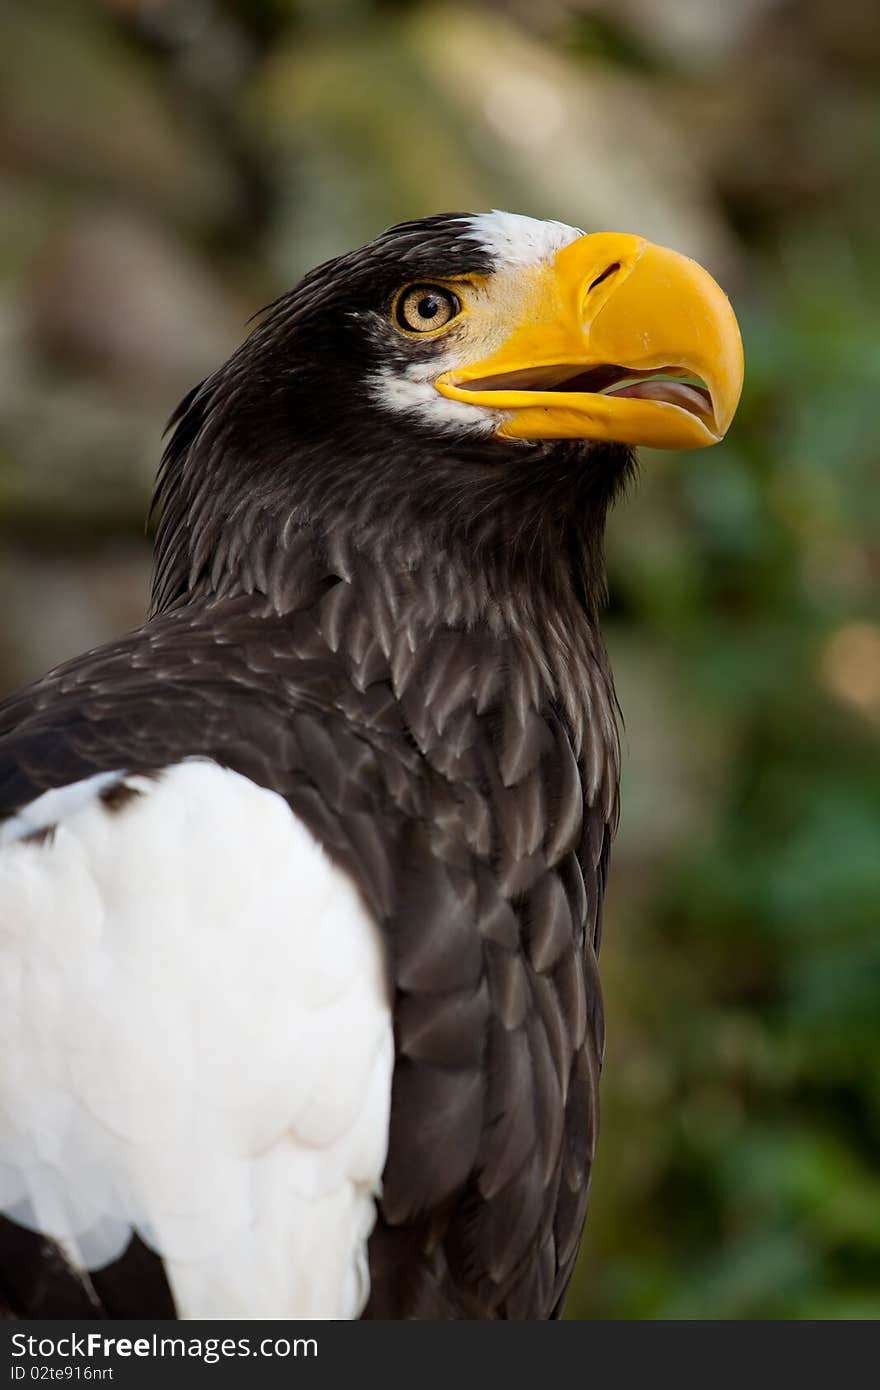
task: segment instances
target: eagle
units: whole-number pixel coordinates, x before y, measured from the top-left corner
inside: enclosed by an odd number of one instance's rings
[[[616,696],[598,622],[606,591],[602,540],[609,507],[633,474],[635,447],[696,448],[719,441],[735,413],[744,373],[740,335],[727,296],[698,263],[643,238],[497,212],[436,215],[394,226],[363,248],[324,263],[271,305],[229,360],[187,395],[172,418],[154,495],[155,553],[150,616],[140,628],[64,664],[0,705],[0,1303],[7,1317],[544,1319],[559,1316],[585,1224],[605,1026],[597,961],[620,770]]]

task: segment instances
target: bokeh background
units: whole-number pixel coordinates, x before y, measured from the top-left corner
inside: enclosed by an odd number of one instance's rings
[[[375,0],[3,0],[0,9],[0,686],[10,688],[142,619],[150,560],[143,525],[164,422],[180,395],[233,348],[249,315],[316,261],[369,239],[391,222],[443,209],[501,207],[600,229],[634,230],[698,257],[731,292],[746,340],[748,383],[730,439],[707,453],[644,456],[641,484],[609,528],[612,603],[606,627],[626,720],[623,824],[613,865],[603,963],[609,1021],[600,1152],[587,1238],[567,1310],[570,1317],[880,1317],[880,620],[880,445],[880,27],[875,0],[504,0],[493,4],[383,3]]]

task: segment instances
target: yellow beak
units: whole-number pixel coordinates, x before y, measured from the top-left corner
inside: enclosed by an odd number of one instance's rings
[[[727,298],[712,277],[695,262],[675,252],[628,234],[602,233],[581,237],[562,249],[528,289],[519,326],[490,357],[444,373],[435,384],[443,396],[504,412],[498,434],[504,438],[532,440],[573,438],[603,440],[662,448],[695,448],[719,442],[730,425],[740,397],[743,378],[743,350],[737,322]]]

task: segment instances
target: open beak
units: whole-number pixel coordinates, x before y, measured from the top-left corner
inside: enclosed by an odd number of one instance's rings
[[[504,412],[498,434],[504,438],[532,440],[579,438],[676,449],[701,447],[718,442],[728,429],[739,401],[743,378],[743,348],[735,316],[724,292],[704,269],[684,256],[629,234],[599,233],[581,237],[562,249],[529,289],[517,328],[490,357],[443,373],[434,384],[444,396]]]

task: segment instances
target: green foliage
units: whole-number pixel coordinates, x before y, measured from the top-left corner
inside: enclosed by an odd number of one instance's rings
[[[674,646],[679,720],[715,746],[703,809],[712,823],[682,836],[663,862],[644,865],[647,882],[631,901],[612,878],[612,924],[605,953],[610,1039],[604,1082],[604,1121],[592,1217],[568,1316],[873,1318],[880,1315],[880,1085],[877,1074],[880,985],[880,643],[876,624],[878,309],[874,247],[799,226],[785,228],[776,245],[751,251],[754,281],[740,306],[749,371],[742,411],[729,441],[711,454],[644,466],[664,471],[647,489],[649,545],[627,511],[614,522],[613,585],[625,598],[610,635],[611,652],[625,630],[629,647],[660,638]],[[621,853],[640,865],[642,845],[628,837],[625,788]],[[657,796],[657,815],[680,795],[669,785]]]

